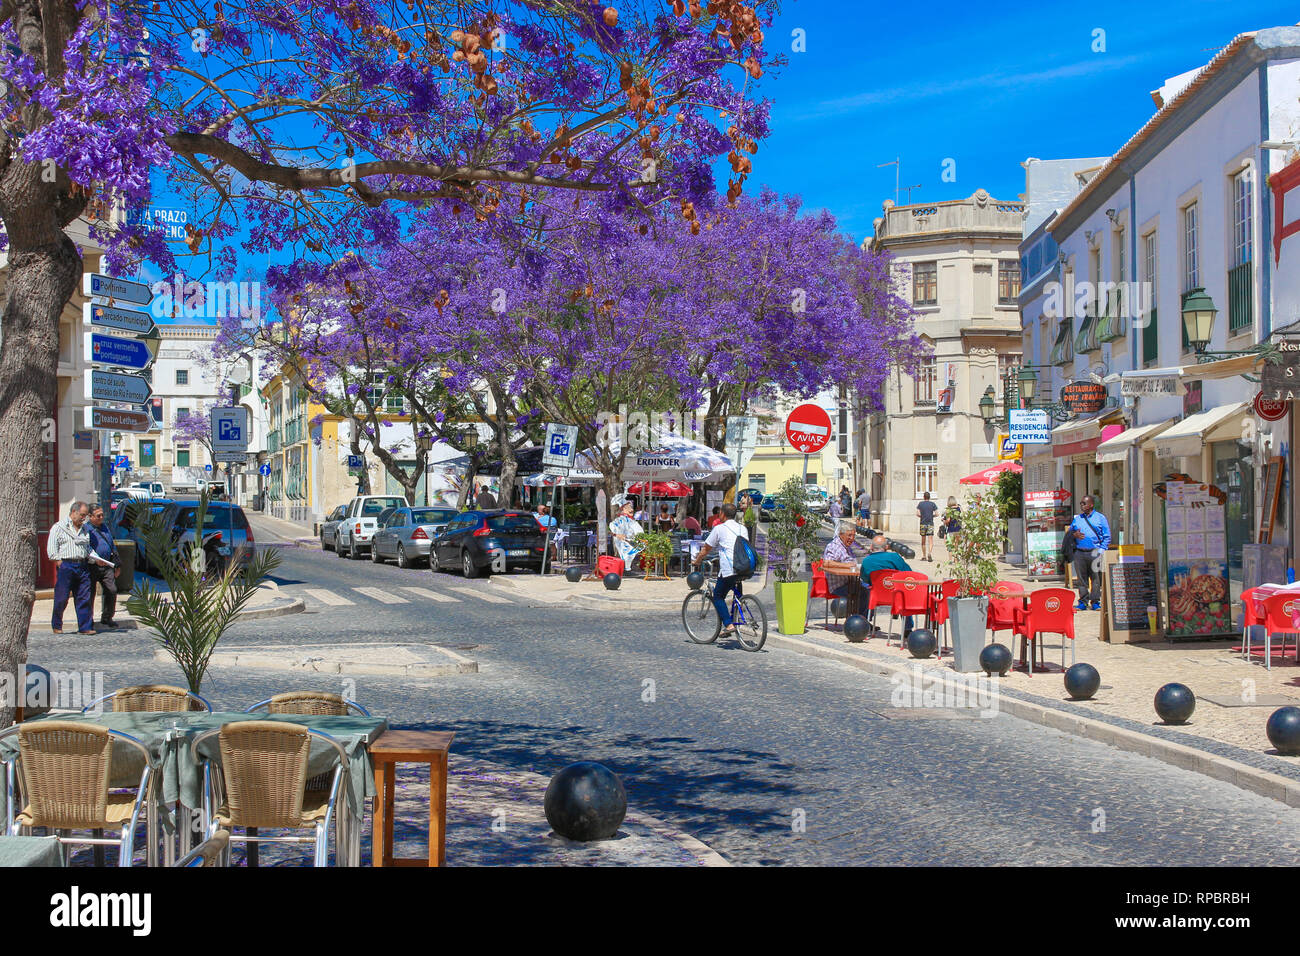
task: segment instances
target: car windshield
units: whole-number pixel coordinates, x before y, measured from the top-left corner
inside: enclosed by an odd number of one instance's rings
[[[538,531],[539,527],[536,517],[526,514],[511,513],[493,516],[488,519],[489,528],[498,531],[525,530]]]
[[[398,497],[381,497],[369,499],[363,502],[360,513],[361,516],[378,516],[384,511],[390,508],[402,507],[405,503],[405,499]]]
[[[424,524],[444,524],[454,518],[457,512],[451,509],[421,508],[412,510],[413,523],[417,525]]]
[[[246,528],[246,521],[241,510],[229,508],[217,508],[207,510],[204,516],[204,530],[229,530],[233,528],[242,530]],[[179,512],[175,524],[179,529],[189,531],[195,528],[197,509],[193,508],[185,508]]]

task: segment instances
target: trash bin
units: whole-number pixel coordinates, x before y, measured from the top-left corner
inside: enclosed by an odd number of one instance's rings
[[[136,555],[136,542],[128,539],[114,541],[119,557],[118,566],[115,577],[119,598],[124,599],[133,590]]]

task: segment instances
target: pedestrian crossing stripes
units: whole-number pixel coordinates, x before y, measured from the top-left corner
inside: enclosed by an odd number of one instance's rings
[[[454,603],[455,599],[450,596],[429,588],[416,587],[410,586],[403,586],[403,590],[424,598],[443,603]]]
[[[509,604],[511,602],[504,598],[468,587],[451,587],[449,590],[456,593],[475,598],[491,603]]]
[[[407,599],[393,594],[380,588],[374,587],[357,587],[352,590],[386,604],[399,604],[410,603]]]
[[[305,593],[321,603],[332,606],[336,606],[353,605],[355,602],[327,590],[321,589],[306,589]]]

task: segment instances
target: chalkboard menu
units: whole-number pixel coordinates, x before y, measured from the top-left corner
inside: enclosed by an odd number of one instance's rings
[[[1152,632],[1148,610],[1152,607],[1159,608],[1158,569],[1154,562],[1131,563],[1114,562],[1108,565],[1109,623],[1111,631]]]

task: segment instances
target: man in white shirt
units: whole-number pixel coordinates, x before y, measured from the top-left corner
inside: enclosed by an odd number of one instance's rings
[[[734,635],[736,631],[725,600],[728,593],[733,590],[739,598],[743,593],[740,582],[735,575],[732,560],[736,539],[742,537],[748,540],[747,528],[736,520],[737,509],[735,505],[729,502],[721,506],[722,522],[715,526],[706,539],[693,563],[694,567],[698,569],[702,561],[710,551],[717,550],[719,558],[719,575],[712,597],[713,602],[723,626],[723,634]]]

